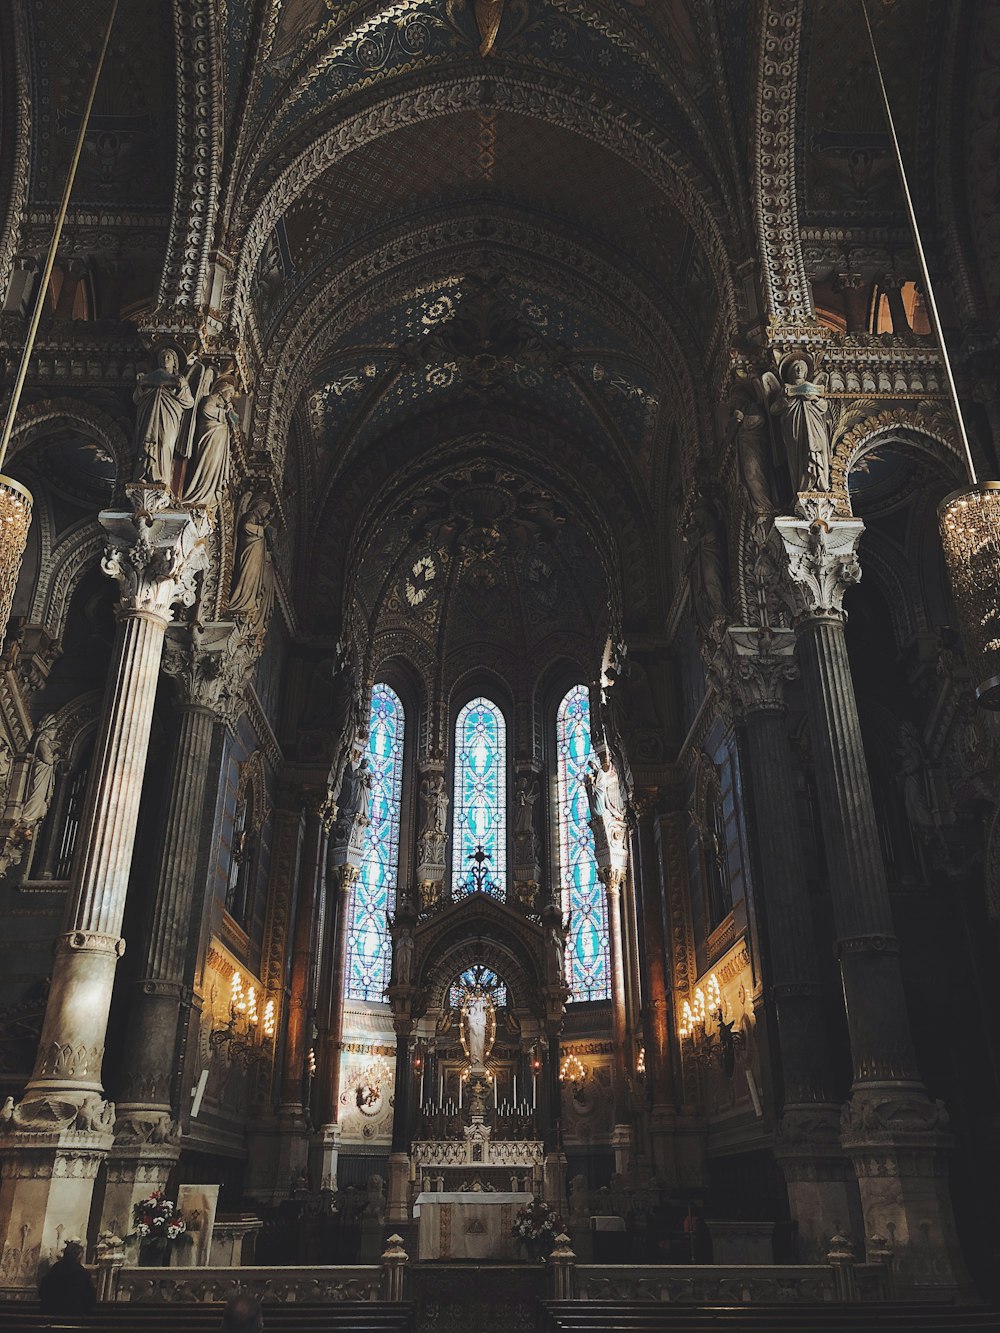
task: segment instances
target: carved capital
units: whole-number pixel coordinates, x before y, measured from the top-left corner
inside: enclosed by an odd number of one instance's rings
[[[119,582],[122,613],[142,613],[157,617],[168,624],[174,604],[193,605],[195,598],[195,576],[205,566],[205,540],[210,525],[203,513],[177,506],[162,488],[133,485],[125,488],[133,509],[103,511],[98,517],[108,536],[108,544],[102,563],[104,572]]]
[[[780,517],[774,522],[786,552],[788,573],[797,606],[796,625],[813,620],[844,620],[843,599],[847,589],[860,581],[861,571],[856,548],[865,527],[860,519],[835,517],[835,503],[828,497],[804,495],[800,499],[799,508],[803,518]]]
[[[729,673],[728,683],[735,707],[743,713],[784,709],[784,684],[797,676],[797,668],[794,661],[794,633],[788,630],[774,629],[761,625],[756,627],[736,626],[728,630],[731,652],[728,657]]]
[[[231,620],[202,625],[174,626],[169,629],[166,637],[162,662],[163,670],[174,679],[181,704],[204,708],[233,723],[238,720],[243,708],[243,691],[260,651],[261,643],[247,634]]]

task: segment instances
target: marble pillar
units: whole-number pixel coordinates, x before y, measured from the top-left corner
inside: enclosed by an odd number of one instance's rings
[[[0,1231],[5,1256],[16,1250],[18,1259],[4,1264],[17,1285],[32,1285],[38,1258],[51,1256],[61,1235],[86,1235],[95,1176],[112,1143],[116,1108],[103,1097],[101,1070],[116,964],[124,949],[121,932],[164,637],[175,603],[193,604],[196,574],[204,565],[206,521],[201,515],[172,505],[165,491],[134,486],[126,488],[131,510],[104,511],[99,518],[109,537],[102,568],[119,582],[118,630],[81,823],[80,840],[62,933],[57,940],[48,1002],[32,1078],[2,1130],[3,1183],[0,1187]]]
[[[599,869],[598,873],[605,887],[608,919],[612,1022],[614,1053],[612,1065],[614,1109],[613,1143],[615,1147],[616,1171],[624,1175],[627,1170],[632,1138],[629,1056],[630,1048],[626,1007],[625,967],[622,925],[622,895],[627,871],[613,867]]]
[[[393,1095],[394,1099],[391,1150],[389,1158],[389,1182],[385,1223],[392,1225],[407,1224],[410,1220],[409,1181],[411,1068],[410,1063],[410,1040],[413,1024],[407,1016],[395,1015],[394,1022],[396,1037],[396,1051]]]
[[[316,1117],[319,1127],[314,1141],[315,1157],[313,1175],[318,1179],[320,1188],[335,1188],[339,1139],[339,1106],[342,1053],[342,1035],[347,959],[348,917],[352,888],[359,873],[358,866],[348,863],[328,867],[327,880],[328,906],[326,916],[327,928],[323,951],[324,964],[321,976],[319,1014],[319,1053],[316,1098]]]
[[[231,712],[235,694],[253,660],[231,621],[201,627],[172,627],[167,633],[162,669],[175,681],[174,729],[166,812],[156,856],[152,910],[144,927],[142,964],[129,1007],[122,1067],[126,1072],[122,1099],[118,1100],[114,1142],[109,1161],[101,1228],[121,1234],[122,1218],[130,1218],[132,1204],[155,1188],[162,1188],[179,1153],[179,1128],[184,1090],[179,1085],[178,1055],[182,1021],[191,1004],[191,958],[193,922],[199,922],[206,881],[200,850],[206,817],[206,800],[215,723]]]
[[[309,1149],[307,1109],[305,1090],[308,1054],[313,1038],[314,975],[320,935],[319,918],[322,908],[323,859],[326,837],[324,822],[328,813],[328,794],[324,791],[310,793],[306,807],[290,971],[290,988],[278,1117],[278,1166],[284,1178],[277,1181],[278,1189],[290,1190],[307,1172]]]
[[[784,696],[784,683],[795,674],[793,632],[740,626],[729,630],[729,679],[731,703],[742,721],[741,738],[749,774],[750,804],[758,880],[757,892],[766,944],[766,980],[777,1040],[775,1156],[785,1175],[791,1215],[797,1225],[799,1256],[804,1262],[824,1262],[833,1235],[858,1233],[862,1219],[851,1166],[840,1145],[840,1108],[831,1085],[833,1063],[823,1003],[815,929],[809,901]]]
[[[948,1183],[949,1137],[945,1107],[930,1100],[918,1073],[887,883],[881,852],[846,642],[843,600],[846,590],[861,578],[857,549],[864,525],[859,519],[837,517],[830,497],[802,496],[797,517],[776,519],[797,604],[795,627],[799,663],[806,694],[853,1064],[852,1094],[841,1118],[841,1142],[854,1166],[863,1207],[865,1235],[890,1236],[904,1284],[954,1287],[966,1281],[955,1230]]]

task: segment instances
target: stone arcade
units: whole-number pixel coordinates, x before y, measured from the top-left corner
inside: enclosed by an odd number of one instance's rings
[[[534,1199],[561,1218],[553,1290],[567,1297],[962,1300],[997,1297],[1000,1053],[995,997],[1000,899],[1000,733],[975,696],[941,556],[935,507],[962,482],[961,453],[860,7],[834,0],[120,0],[48,288],[40,280],[110,7],[109,0],[0,5],[0,378],[7,403],[36,301],[44,304],[5,467],[35,500],[0,670],[0,1298],[23,1301],[70,1237],[82,1237],[111,1295],[190,1294],[190,1272],[243,1269],[255,1291],[297,1265],[315,1300],[378,1290],[439,1304],[445,1332],[504,1287],[461,1285],[457,1261],[510,1266],[532,1300],[541,1281],[511,1229]],[[869,0],[978,466],[999,474],[1000,196],[996,112],[1000,15],[987,0]],[[134,1206],[157,1189],[184,1199],[197,1244],[152,1267],[134,1228]]]

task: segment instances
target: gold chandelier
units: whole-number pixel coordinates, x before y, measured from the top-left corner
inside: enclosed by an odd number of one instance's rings
[[[977,702],[985,708],[1000,709],[1000,482],[979,482],[928,266],[866,0],[861,0],[904,200],[919,265],[929,318],[941,356],[969,485],[948,495],[938,507],[940,534],[967,663],[974,679]]]
[[[80,121],[73,155],[58,213],[36,293],[33,311],[0,438],[0,469],[6,457],[42,314],[62,230],[119,1],[111,0],[110,10],[86,105]],[[32,495],[22,484],[0,472],[0,644],[5,636],[27,540],[32,511]]]

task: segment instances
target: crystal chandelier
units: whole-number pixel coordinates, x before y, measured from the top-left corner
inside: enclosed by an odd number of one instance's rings
[[[860,2],[869,37],[908,218],[918,260],[929,318],[941,356],[969,485],[948,495],[937,508],[941,539],[966,660],[974,679],[977,702],[984,707],[1000,710],[1000,496],[1000,482],[979,482],[928,266],[866,0]]]
[[[38,283],[32,315],[0,438],[0,469],[6,457],[18,408],[42,314],[64,222],[119,1],[111,0],[109,14],[86,105],[79,124],[73,156],[45,261]],[[32,496],[22,484],[0,472],[0,644],[5,636],[25,548],[32,510]]]

